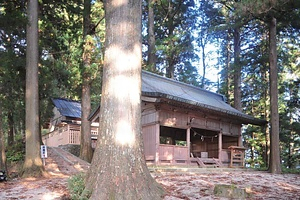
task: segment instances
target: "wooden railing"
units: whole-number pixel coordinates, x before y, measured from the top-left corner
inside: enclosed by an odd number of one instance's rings
[[[75,125],[66,125],[68,126],[61,127],[56,130],[52,132],[42,136],[43,143],[48,146],[52,146],[56,147],[60,145],[73,144],[80,144],[80,127]],[[98,129],[92,129],[91,132],[91,136],[97,136],[98,134]]]
[[[177,164],[186,163],[187,163],[189,158],[188,153],[188,149],[186,146],[182,146],[170,145],[161,144],[160,146],[159,144],[159,159],[161,163]]]
[[[80,129],[76,128],[77,129],[73,129],[68,126],[64,126],[66,127],[61,127],[58,129],[52,132],[42,136],[43,143],[48,146],[51,146],[56,147],[60,145],[73,144],[80,144]]]
[[[80,144],[80,130],[78,131],[79,130],[74,130],[70,129],[69,132],[69,144]]]

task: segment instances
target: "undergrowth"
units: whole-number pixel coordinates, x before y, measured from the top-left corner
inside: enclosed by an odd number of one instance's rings
[[[22,161],[24,160],[25,152],[25,144],[21,142],[16,142],[12,145],[7,147],[6,157],[8,162],[17,162]]]
[[[87,193],[83,194],[84,188],[85,190],[85,185],[84,181],[85,177],[85,173],[80,173],[78,174],[73,176],[68,179],[68,189],[70,194],[70,198],[73,200],[85,200],[89,199],[89,194]]]
[[[286,168],[282,168],[282,172],[288,174],[300,174],[300,169],[291,168],[293,169]]]

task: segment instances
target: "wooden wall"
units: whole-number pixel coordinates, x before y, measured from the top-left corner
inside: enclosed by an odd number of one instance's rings
[[[142,127],[142,131],[144,146],[144,152],[146,161],[149,161],[154,162],[156,154],[156,125],[154,124],[152,125],[144,126]]]
[[[238,136],[241,134],[241,124],[239,124],[226,118],[220,118],[220,116],[212,115],[208,113],[180,108],[170,105],[147,102],[143,102],[142,107],[142,127],[145,156],[148,163],[176,163],[176,159],[181,160],[181,159],[186,161],[189,152],[187,146],[179,150],[184,153],[179,153],[170,146],[159,144],[159,127],[163,126],[183,129],[187,129],[191,127],[203,130],[209,130],[211,136],[221,133],[225,136],[223,143],[223,149],[236,144]],[[196,141],[196,140],[191,141],[192,143],[191,151],[195,150],[197,152],[208,152],[210,158],[218,158],[220,150],[218,144],[218,136],[210,140],[206,138],[205,141],[200,140]],[[223,161],[227,160],[227,151],[224,151]],[[228,139],[233,137],[233,140]]]
[[[142,127],[142,133],[144,145],[144,150],[145,158],[147,162],[154,163],[155,161],[156,155],[156,151],[158,151],[158,145],[160,144],[156,144],[159,139],[158,137],[157,139],[158,134],[156,134],[157,130],[157,126],[159,125],[158,118],[158,112],[157,112],[154,104],[150,103],[145,103],[145,101],[142,105],[142,115],[141,119]]]
[[[156,109],[155,105],[151,103],[142,103],[142,113],[141,122],[143,126],[147,126],[151,124],[154,124],[159,123],[158,120],[158,114],[159,114],[157,110]]]
[[[187,128],[188,118],[188,114],[186,113],[175,111],[167,110],[161,110],[159,115],[159,119],[160,125],[164,126],[173,127],[183,128]]]
[[[154,103],[143,103],[142,110],[142,124],[144,125],[158,123],[163,126],[171,127],[175,127],[187,129],[189,125],[196,128],[221,132],[225,135],[237,136],[241,134],[241,124],[239,124],[226,118],[220,118],[219,116],[215,116],[208,113],[200,112],[196,112],[192,110],[181,109],[176,107],[164,104],[157,106],[154,105]]]

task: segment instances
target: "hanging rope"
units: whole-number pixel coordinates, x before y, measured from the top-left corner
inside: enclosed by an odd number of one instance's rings
[[[197,132],[193,129],[192,128],[190,129],[194,132],[193,136],[194,134],[194,137],[198,135],[200,136],[201,141],[204,141],[205,138],[210,138],[213,143],[213,139],[219,136],[217,135],[219,134],[217,134],[213,136],[209,136],[203,135]]]

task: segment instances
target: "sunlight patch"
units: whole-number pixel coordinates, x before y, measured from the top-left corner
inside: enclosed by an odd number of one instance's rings
[[[59,194],[55,192],[48,192],[44,194],[41,199],[44,200],[53,200],[59,198],[60,198],[60,194]]]
[[[121,0],[117,1],[113,1],[113,3],[112,3],[114,7],[119,7],[123,5],[126,5],[128,2],[128,0]]]
[[[122,102],[123,101],[126,99],[130,99],[130,101],[134,104],[138,104],[140,101],[140,93],[135,91],[139,91],[141,89],[140,88],[136,81],[131,79],[133,78],[128,75],[124,74],[125,75],[118,75],[113,77],[110,81],[109,90],[112,91],[117,91],[115,94],[117,99]]]
[[[135,140],[134,132],[132,127],[129,122],[123,121],[119,121],[117,125],[116,142],[122,145],[130,145],[134,144]]]

